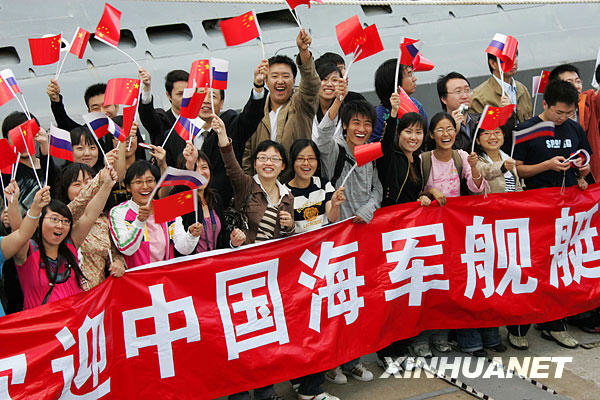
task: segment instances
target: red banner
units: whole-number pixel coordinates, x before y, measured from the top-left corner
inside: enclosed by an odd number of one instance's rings
[[[193,256],[130,271],[123,278],[111,278],[90,292],[0,319],[0,394],[7,393],[14,399],[54,399],[86,394],[86,399],[109,398],[213,398],[331,368],[358,356],[371,353],[400,338],[412,337],[424,329],[480,327],[541,322],[573,315],[600,305],[600,242],[598,238],[600,184],[584,192],[572,187],[561,194],[559,188],[507,194],[453,198],[444,206],[421,207],[414,203],[381,209],[369,225],[344,222],[298,236],[204,256]]]

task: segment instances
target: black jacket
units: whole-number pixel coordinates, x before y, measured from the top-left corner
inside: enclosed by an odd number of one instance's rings
[[[376,160],[378,174],[383,188],[383,192],[382,207],[390,205],[405,203],[417,200],[423,189],[424,184],[422,180],[421,166],[420,159],[417,154],[413,154],[412,173],[411,175],[409,161],[405,154],[397,147],[396,138],[396,134],[397,118],[388,118],[381,143],[384,156]]]
[[[141,101],[138,109],[140,121],[149,134],[150,135],[151,143],[157,146],[161,146],[164,139],[164,132],[168,131],[175,124],[176,118],[171,109],[163,110],[165,109],[155,109],[153,105],[153,98],[149,103],[145,104]]]

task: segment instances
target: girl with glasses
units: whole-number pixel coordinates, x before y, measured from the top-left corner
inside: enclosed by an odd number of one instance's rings
[[[82,282],[85,278],[79,266],[77,258],[77,250],[82,244],[93,225],[98,218],[110,193],[116,173],[110,169],[105,169],[100,172],[102,181],[110,183],[102,185],[102,189],[92,197],[80,218],[74,223],[72,214],[67,205],[58,200],[53,200],[40,212],[38,228],[32,239],[18,251],[15,257],[15,262],[24,297],[24,309],[28,309],[64,298],[82,291]],[[29,218],[37,217],[29,214]]]
[[[128,268],[132,268],[154,262],[170,259],[174,257],[174,250],[171,240],[172,224],[165,222],[155,223],[151,200],[151,196],[161,176],[161,172],[157,166],[145,160],[140,160],[133,163],[127,170],[124,181],[125,187],[131,195],[131,200],[126,201],[111,209],[109,215],[109,225],[111,236],[118,250],[123,254]],[[159,154],[155,148],[154,153],[160,156],[159,164],[164,167],[164,150]]]

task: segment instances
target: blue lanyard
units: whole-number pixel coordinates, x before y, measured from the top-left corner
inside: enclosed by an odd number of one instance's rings
[[[215,216],[213,210],[209,208],[209,213],[211,221],[212,230],[213,236],[213,250],[216,246],[216,221]],[[202,222],[205,238],[207,249],[207,251],[211,250],[210,245],[208,238],[208,232],[206,227],[204,223],[204,219],[203,212],[202,208],[200,208],[200,213],[202,217]]]

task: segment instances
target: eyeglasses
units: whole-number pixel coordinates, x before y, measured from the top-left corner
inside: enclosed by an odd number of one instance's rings
[[[296,162],[300,163],[301,164],[305,162],[313,163],[317,161],[317,158],[315,157],[297,157]]]
[[[256,159],[261,162],[264,163],[268,161],[272,161],[271,162],[276,164],[281,163],[283,159],[281,157],[277,156],[269,156],[261,155],[256,158]]]
[[[441,134],[446,133],[451,134],[456,132],[456,129],[453,127],[449,127],[445,129],[443,128],[438,128],[434,130],[434,133],[439,134]]]
[[[131,185],[141,186],[145,184],[146,186],[150,186],[156,183],[156,180],[153,178],[149,179],[143,180],[140,179],[132,181],[131,180]]]
[[[459,96],[463,94],[463,93],[467,95],[471,94],[471,89],[468,87],[466,87],[466,88],[454,90],[455,91],[448,92],[448,94],[451,94]]]
[[[51,222],[55,225],[57,225],[61,224],[66,226],[70,226],[71,225],[71,221],[68,219],[64,218],[64,219],[52,216],[43,218]]]
[[[480,136],[492,136],[499,137],[503,136],[503,132],[500,130],[494,130],[492,131],[482,131],[480,134]]]

